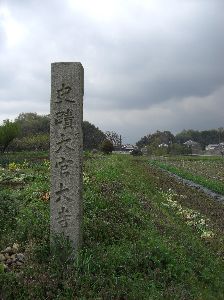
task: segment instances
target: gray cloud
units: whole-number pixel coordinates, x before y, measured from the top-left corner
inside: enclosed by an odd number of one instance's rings
[[[197,102],[203,105],[208,99],[221,106],[220,90],[224,83],[223,61],[224,45],[223,32],[224,22],[222,14],[223,10],[223,1],[215,0],[172,0],[168,2],[162,0],[146,1],[127,0],[124,4],[117,0],[105,2],[100,0],[92,1],[59,1],[47,0],[43,3],[39,1],[3,0],[0,6],[0,20],[3,25],[0,29],[0,103],[2,108],[0,118],[13,117],[24,111],[49,112],[50,84],[50,63],[56,61],[81,61],[85,69],[85,116],[103,129],[116,129],[128,136],[130,131],[137,138],[143,135],[148,130],[165,128],[175,130],[191,127],[199,128],[216,126],[220,111],[220,107],[215,106],[209,120],[203,114],[197,119],[192,106],[198,112]],[[186,99],[194,99],[195,105],[185,107]],[[107,118],[103,123],[102,112]],[[153,114],[158,117],[153,119]],[[172,122],[168,117],[172,117]]]

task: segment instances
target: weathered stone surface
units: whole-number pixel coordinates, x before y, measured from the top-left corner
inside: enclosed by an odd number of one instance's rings
[[[0,252],[2,253],[7,253],[11,254],[12,252],[12,248],[11,247],[6,247],[8,248],[4,248],[6,249]]]
[[[51,199],[50,203],[51,209],[51,234],[64,234],[72,243],[75,250],[79,248],[82,238],[82,167],[83,145],[82,129],[83,113],[84,73],[81,63],[61,63],[52,63],[51,74],[51,118],[50,141],[51,173]]]
[[[3,262],[5,260],[5,256],[4,255],[0,253],[0,262]]]

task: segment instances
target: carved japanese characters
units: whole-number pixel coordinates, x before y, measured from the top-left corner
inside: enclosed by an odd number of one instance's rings
[[[72,243],[75,250],[79,249],[82,238],[82,150],[83,146],[82,135],[83,105],[83,81],[84,83],[83,66],[79,63],[52,63],[52,78],[51,92],[51,146],[50,150],[51,154],[51,235],[64,234]]]

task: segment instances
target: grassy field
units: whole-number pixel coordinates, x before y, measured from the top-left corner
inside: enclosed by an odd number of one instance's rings
[[[216,180],[221,182],[224,183],[224,158],[220,157],[206,157],[200,156],[202,157],[182,157],[182,159],[179,158],[181,157],[171,157],[165,162],[168,164],[179,169],[181,168],[182,169],[187,172],[192,173],[196,175],[205,177],[212,180]]]
[[[0,215],[0,251],[16,243],[25,258],[24,262],[18,266],[9,266],[7,272],[4,271],[4,265],[0,263],[0,298],[5,299],[224,299],[224,223],[224,206],[198,191],[183,185],[159,169],[156,165],[150,164],[147,158],[136,158],[126,155],[87,155],[84,167],[84,214],[83,231],[84,235],[83,246],[77,258],[73,259],[69,245],[63,245],[63,239],[59,240],[59,244],[51,254],[49,247],[49,164],[44,155],[38,155],[43,159],[37,162],[29,157],[26,162],[11,163],[0,170]]]

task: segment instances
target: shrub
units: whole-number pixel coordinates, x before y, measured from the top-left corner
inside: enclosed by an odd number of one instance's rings
[[[13,140],[18,136],[20,129],[18,125],[14,122],[10,122],[9,120],[5,120],[3,124],[3,125],[0,126],[0,149],[2,153],[4,153],[6,149]]]
[[[106,154],[112,153],[112,152],[114,149],[113,144],[112,142],[108,140],[104,140],[101,145],[101,149],[103,153],[104,152]]]
[[[174,155],[183,155],[192,154],[192,152],[191,148],[190,148],[185,145],[181,144],[174,143],[170,146],[169,153],[169,154]]]
[[[50,146],[49,134],[36,134],[38,135],[33,135],[24,137],[19,139],[16,138],[11,144],[9,148],[9,150],[14,151],[44,151],[49,150]]]
[[[132,150],[130,154],[134,156],[142,156],[143,155],[142,151],[138,149],[133,149],[135,150]]]

